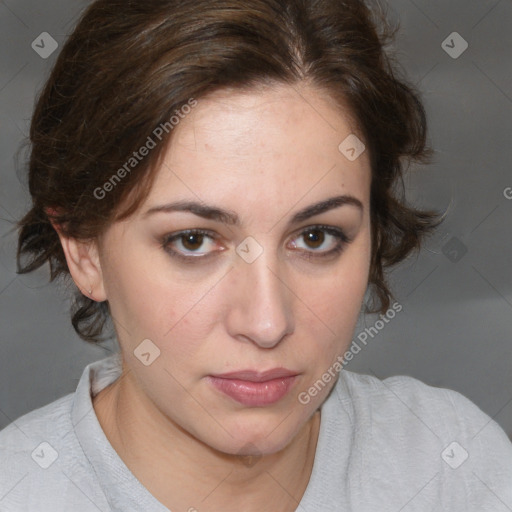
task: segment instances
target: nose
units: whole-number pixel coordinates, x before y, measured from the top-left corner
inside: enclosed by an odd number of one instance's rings
[[[238,261],[234,272],[230,311],[228,317],[228,330],[232,337],[242,340],[249,340],[262,348],[272,348],[279,344],[282,339],[294,330],[294,320],[292,312],[292,306],[293,294],[278,269],[279,265],[271,262],[264,252],[257,260],[249,264],[242,260]]]

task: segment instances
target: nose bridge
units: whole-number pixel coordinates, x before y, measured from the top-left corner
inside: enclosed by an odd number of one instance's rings
[[[238,268],[237,285],[239,289],[235,296],[239,303],[234,305],[237,312],[236,334],[249,338],[260,346],[268,348],[275,346],[293,327],[291,296],[290,292],[284,282],[284,277],[280,271],[280,266],[277,259],[270,250],[263,250],[261,254],[253,261],[249,263],[241,257],[237,263]]]

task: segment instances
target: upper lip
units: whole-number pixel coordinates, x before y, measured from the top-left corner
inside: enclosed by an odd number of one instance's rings
[[[245,370],[213,375],[213,377],[228,379],[236,379],[253,382],[263,382],[275,379],[289,377],[297,375],[299,373],[283,368],[275,368],[265,371]]]

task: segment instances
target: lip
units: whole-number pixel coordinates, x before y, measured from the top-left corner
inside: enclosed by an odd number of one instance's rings
[[[290,377],[298,375],[298,372],[294,372],[285,368],[279,367],[263,371],[250,370],[250,369],[220,374],[212,374],[212,377],[226,379],[234,379],[252,382],[264,382],[275,379]]]
[[[265,407],[276,403],[282,399],[292,388],[298,377],[297,373],[281,368],[277,368],[268,371],[262,372],[250,370],[246,370],[219,375],[210,375],[206,378],[216,389],[241,404],[250,407]]]

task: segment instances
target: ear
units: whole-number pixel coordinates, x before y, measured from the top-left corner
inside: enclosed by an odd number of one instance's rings
[[[59,225],[52,218],[55,210],[48,209],[47,213],[51,222],[59,237],[66,259],[70,273],[76,285],[84,295],[98,302],[102,302],[107,300],[104,285],[99,255],[98,245],[96,241],[83,241],[68,237],[64,235]]]

